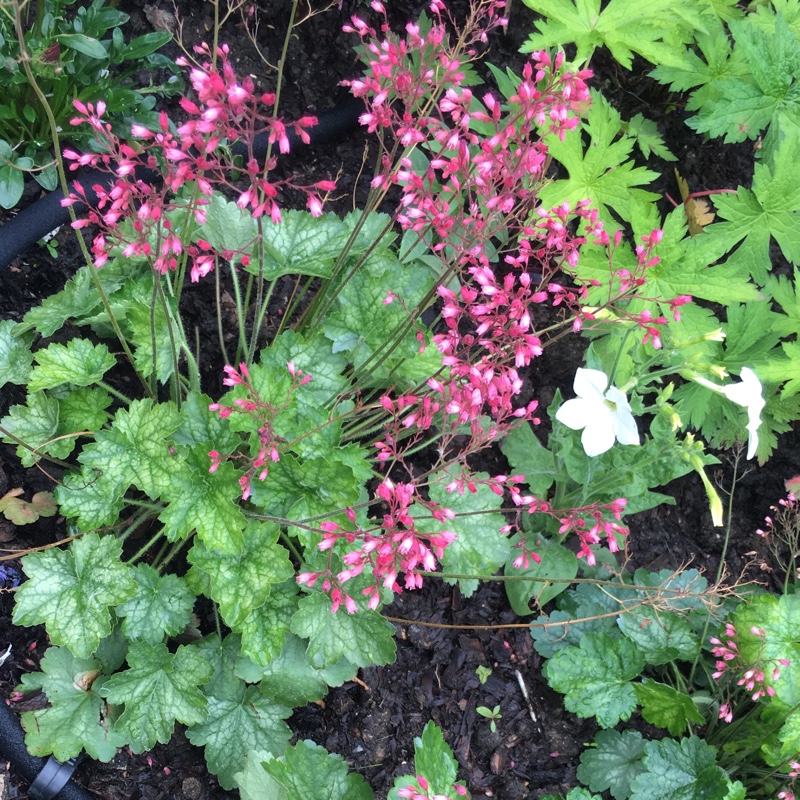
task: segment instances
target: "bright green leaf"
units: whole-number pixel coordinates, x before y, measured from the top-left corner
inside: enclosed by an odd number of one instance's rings
[[[41,688],[47,696],[49,707],[38,711],[24,713],[21,718],[22,727],[27,731],[26,746],[31,754],[41,757],[53,754],[61,763],[75,757],[84,749],[92,758],[106,762],[111,760],[126,742],[126,738],[114,730],[114,722],[109,708],[93,687],[101,671],[100,665],[96,660],[75,658],[67,648],[49,647],[40,664],[42,672],[23,675],[20,691],[27,692]]]
[[[183,631],[190,622],[192,610],[196,598],[186,585],[185,581],[177,575],[167,573],[161,577],[156,570],[146,564],[140,563],[134,568],[133,577],[139,585],[138,593],[117,608],[117,615],[123,618],[122,631],[129,640],[140,640],[153,644],[162,643],[165,634],[171,637]]]
[[[188,740],[197,746],[205,746],[205,759],[210,771],[217,776],[221,786],[228,791],[236,787],[234,774],[245,767],[246,754],[257,747],[262,748],[276,757],[284,753],[292,732],[283,721],[292,715],[291,709],[277,704],[265,696],[259,686],[246,687],[242,682],[237,696],[220,698],[212,695],[208,699],[208,716],[204,722],[189,728],[186,733]]]
[[[42,552],[29,553],[23,560],[23,568],[29,579],[17,591],[13,618],[14,624],[29,626],[44,623],[53,644],[67,646],[78,658],[89,658],[103,638],[111,633],[112,622],[109,608],[123,603],[136,593],[137,585],[131,574],[131,568],[121,561],[121,543],[112,536],[101,537],[93,532],[71,542],[68,549],[48,549]]]
[[[577,775],[578,779],[594,792],[609,791],[616,800],[626,800],[630,795],[630,787],[633,779],[644,771],[642,760],[644,753],[644,742],[639,731],[627,730],[620,732],[613,730],[600,730],[595,737],[595,747],[585,749],[581,755]]]
[[[11,383],[19,385],[25,384],[29,378],[33,356],[30,350],[33,336],[24,334],[15,335],[14,330],[17,324],[12,320],[5,320],[0,323],[0,388],[7,383]]]
[[[588,633],[581,639],[579,647],[568,647],[558,651],[545,665],[544,673],[551,687],[565,695],[565,707],[582,718],[596,717],[599,725],[605,728],[613,727],[621,720],[628,720],[637,706],[636,695],[631,681],[640,674],[644,666],[644,659],[636,645],[626,639],[614,640],[604,633]]]
[[[88,386],[101,380],[104,374],[115,365],[116,360],[104,344],[92,344],[89,340],[77,338],[70,341],[66,346],[56,343],[51,344],[44,350],[38,351],[34,356],[37,363],[31,374],[28,386],[30,392],[55,387],[67,382],[78,386]]]
[[[348,614],[344,608],[332,614],[332,604],[329,598],[318,592],[301,599],[299,608],[292,621],[292,631],[299,636],[309,639],[308,658],[311,665],[318,668],[338,662],[343,658],[357,666],[364,667],[371,664],[384,665],[395,659],[394,627],[378,613],[370,609],[361,610],[354,614]]]
[[[213,673],[213,665],[203,659],[195,648],[180,645],[175,653],[170,653],[164,644],[152,645],[142,642],[132,642],[127,658],[129,669],[116,674],[107,680],[100,689],[100,694],[113,705],[124,704],[126,708],[117,723],[117,729],[130,735],[132,751],[139,753],[153,748],[156,742],[167,743],[172,735],[176,720],[186,725],[198,725],[207,718],[207,699],[197,688],[208,680]]]
[[[703,724],[704,719],[697,709],[690,697],[668,685],[652,681],[648,681],[634,685],[638,700],[642,707],[642,716],[648,722],[661,728],[667,729],[672,737],[676,737],[684,733],[690,723]]]

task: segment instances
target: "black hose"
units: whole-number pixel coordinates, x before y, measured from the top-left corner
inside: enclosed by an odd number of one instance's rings
[[[47,785],[54,787],[59,784],[59,764],[55,760],[36,757],[29,754],[24,743],[24,734],[17,717],[0,698],[0,758],[5,761],[10,761],[15,769],[26,781],[33,784],[46,767],[50,772],[50,777],[45,773],[46,780],[44,785],[40,782],[43,790],[35,796],[42,798],[54,798],[54,800],[94,800],[92,796],[70,778],[56,794],[48,793]],[[64,771],[72,772],[70,767],[65,767]]]
[[[51,231],[70,220],[68,208],[62,206],[63,193],[59,189],[50,192],[8,220],[0,228],[0,270],[9,266],[12,260]],[[312,145],[326,142],[343,134],[356,125],[360,114],[364,111],[363,101],[350,97],[334,108],[318,114],[318,125],[307,129]],[[70,181],[79,180],[84,188],[89,205],[97,202],[97,195],[90,187],[98,185],[108,189],[116,178],[114,174],[94,169],[80,172],[77,176],[70,176]],[[260,160],[265,156],[268,146],[268,134],[259,134],[253,144],[255,157]],[[161,176],[156,172],[140,166],[134,174],[137,179],[152,184],[161,180]],[[303,143],[291,126],[286,126],[291,151]],[[245,143],[236,143],[232,148],[234,154],[243,155],[246,151]],[[79,216],[86,211],[87,205],[82,202],[72,205]]]

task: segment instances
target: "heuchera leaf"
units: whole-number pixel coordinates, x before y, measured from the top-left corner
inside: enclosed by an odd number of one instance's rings
[[[738,634],[737,641],[741,657],[745,663],[752,664],[756,663],[778,665],[778,659],[790,660],[790,666],[780,666],[780,678],[772,680],[772,669],[765,669],[765,684],[773,686],[779,700],[791,708],[800,702],[800,645],[797,632],[797,621],[800,617],[800,595],[780,595],[762,594],[738,605],[732,619]],[[752,627],[765,632],[763,637],[753,634]]]
[[[186,585],[185,581],[177,575],[171,574],[160,576],[158,572],[147,564],[140,563],[135,568],[133,576],[139,586],[137,594],[116,609],[117,616],[123,618],[122,631],[129,640],[141,640],[155,645],[163,641],[165,634],[169,637],[174,636],[183,631],[190,622],[192,609],[196,598]]]
[[[633,779],[644,771],[642,760],[644,753],[644,742],[642,736],[638,731],[626,730],[619,732],[615,730],[600,730],[595,737],[595,747],[585,749],[581,755],[577,775],[578,779],[594,792],[609,791],[616,800],[626,800],[630,795],[630,787]]]
[[[26,746],[31,754],[42,757],[51,754],[63,762],[78,755],[84,749],[92,758],[106,762],[111,760],[126,742],[125,737],[114,730],[113,718],[107,705],[94,688],[94,684],[103,669],[97,660],[75,658],[66,647],[49,647],[40,664],[42,672],[23,675],[19,691],[26,692],[41,689],[47,694],[49,708],[23,714],[20,721],[27,733]]]
[[[511,544],[507,535],[499,531],[507,522],[502,515],[493,511],[502,505],[502,497],[495,494],[485,485],[477,484],[475,493],[465,490],[463,494],[450,493],[440,484],[432,484],[429,491],[431,500],[456,513],[456,518],[443,523],[434,519],[420,519],[417,523],[420,530],[433,532],[445,529],[455,532],[457,537],[444,552],[441,565],[445,571],[465,574],[492,575],[508,560],[511,552]],[[458,583],[463,594],[469,598],[477,589],[479,581],[475,579],[444,579],[451,584]],[[477,473],[476,478],[489,477],[484,473]]]
[[[644,666],[644,658],[634,643],[625,639],[615,640],[603,633],[588,633],[581,639],[579,647],[568,647],[558,651],[545,665],[544,673],[551,687],[564,694],[566,708],[581,717],[586,718],[596,717],[599,725],[605,728],[613,727],[621,720],[627,720],[636,708],[638,701],[631,681],[640,674]]]
[[[259,607],[251,610],[233,629],[242,634],[242,654],[261,666],[265,666],[280,653],[292,624],[292,620],[298,606],[297,591],[297,584],[292,580],[283,584],[273,586],[265,603]]]
[[[322,747],[309,740],[305,740],[288,749],[282,759],[270,758],[262,763],[263,770],[283,787],[285,800],[373,800],[374,796],[371,790],[360,775],[348,772],[347,763],[338,755],[329,753]],[[272,796],[277,800],[281,795],[276,794]],[[254,788],[250,787],[251,796]]]
[[[642,716],[648,722],[659,727],[667,729],[672,737],[676,737],[683,733],[691,722],[698,724],[704,724],[704,719],[689,696],[667,685],[653,681],[647,681],[639,684],[634,684],[637,697],[642,707]]]
[[[283,721],[292,715],[292,709],[279,705],[267,697],[259,686],[246,687],[241,680],[239,688],[234,696],[218,697],[211,695],[208,699],[208,715],[203,723],[190,727],[186,733],[188,740],[197,746],[205,746],[205,759],[210,771],[217,775],[221,786],[228,791],[237,785],[233,774],[244,768],[247,752],[257,747],[265,749],[274,756],[283,755],[292,734],[290,729]]]
[[[249,682],[261,681],[264,693],[279,703],[292,708],[322,699],[327,692],[328,686],[339,686],[354,677],[357,671],[356,667],[344,659],[336,664],[318,670],[309,665],[306,653],[308,642],[288,632],[282,652],[262,668],[250,663],[239,662],[235,670],[238,676]]]
[[[156,742],[167,743],[172,735],[176,720],[189,726],[203,723],[207,715],[207,699],[196,687],[207,682],[213,673],[213,665],[204,659],[195,647],[180,646],[175,653],[170,653],[164,644],[152,645],[142,642],[132,642],[127,659],[129,669],[116,674],[104,682],[99,693],[113,705],[124,704],[126,708],[118,721],[117,729],[129,735],[131,749],[138,753],[154,748]]]
[[[251,521],[245,532],[243,549],[238,555],[232,555],[217,549],[209,549],[201,542],[197,542],[187,555],[190,562],[211,577],[211,596],[220,606],[220,611],[225,622],[233,628],[241,624],[250,611],[260,607],[266,602],[273,584],[284,582],[294,575],[294,569],[285,548],[276,543],[280,532],[276,524]]]
[[[299,608],[292,620],[292,632],[309,640],[307,652],[309,661],[313,666],[318,668],[335,663],[344,658],[356,666],[363,667],[373,664],[384,665],[395,659],[394,627],[378,613],[370,609],[361,610],[354,614],[349,614],[342,608],[335,614],[331,612],[332,603],[328,597],[318,592],[301,599]]]
[[[176,468],[170,473],[168,485],[164,487],[162,496],[168,505],[158,518],[164,525],[165,533],[171,541],[185,538],[195,531],[205,546],[233,555],[240,553],[243,545],[246,520],[237,501],[242,494],[234,466],[229,463],[222,463],[213,475],[209,473],[208,443],[197,445],[189,451],[181,449],[182,461],[170,454],[163,457],[166,464],[171,458]]]
[[[7,383],[22,385],[28,381],[33,357],[30,348],[33,339],[33,335],[23,334],[15,335],[13,331],[17,325],[13,320],[5,320],[0,323],[0,389]]]
[[[506,594],[516,615],[523,616],[534,612],[530,606],[532,599],[540,608],[567,589],[569,585],[568,581],[577,576],[578,562],[576,555],[557,542],[543,538],[527,537],[529,546],[541,560],[538,564],[534,559],[530,559],[529,566],[516,569],[513,565],[514,560],[521,551],[513,549],[506,563],[504,570],[506,576],[535,578],[536,580],[525,581],[519,580],[505,581]],[[566,579],[555,583],[549,582],[548,578]],[[512,541],[518,541],[519,537],[515,536]]]
[[[674,613],[659,611],[653,608],[643,607],[626,612],[618,618],[617,623],[625,636],[635,643],[649,664],[658,665],[666,664],[678,659],[691,662],[699,650],[700,644],[699,639],[692,631],[688,620]]]
[[[129,566],[121,561],[121,544],[115,537],[90,533],[71,542],[69,548],[64,550],[53,548],[24,556],[23,568],[29,579],[17,590],[13,619],[14,624],[28,626],[44,623],[53,644],[66,646],[79,658],[90,658],[102,638],[110,634],[112,627],[109,608],[123,603],[136,593],[137,587]]]
[[[33,392],[67,383],[79,386],[88,386],[101,380],[104,374],[116,364],[116,360],[104,344],[93,344],[85,339],[78,338],[70,341],[66,346],[56,343],[51,344],[44,350],[38,351],[34,357],[38,365],[33,369],[28,382],[28,391]]]
[[[722,769],[716,765],[716,750],[693,735],[679,742],[669,739],[646,742],[644,761],[646,771],[634,778],[631,785],[632,789],[631,800],[725,800],[728,789],[728,782]]]

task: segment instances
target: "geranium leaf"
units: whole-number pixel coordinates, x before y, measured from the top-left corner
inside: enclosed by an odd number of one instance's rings
[[[301,599],[299,608],[292,620],[292,632],[309,640],[307,652],[309,661],[316,668],[337,663],[343,658],[356,666],[363,667],[373,664],[384,665],[395,659],[394,627],[377,612],[370,609],[361,610],[354,614],[349,614],[343,609],[333,614],[331,610],[332,604],[329,598],[319,593],[314,593]]]
[[[111,760],[126,742],[125,737],[114,730],[114,723],[109,708],[93,687],[102,669],[98,661],[90,659],[78,659],[66,648],[50,646],[40,664],[42,672],[23,675],[20,691],[27,692],[41,688],[46,694],[50,707],[37,711],[24,713],[21,718],[22,727],[27,731],[26,746],[31,754],[42,757],[51,754],[63,762],[85,750],[92,758],[106,762]]]
[[[14,624],[30,626],[44,623],[53,644],[67,646],[77,657],[88,658],[97,647],[101,639],[110,634],[112,627],[109,607],[116,606],[126,601],[136,593],[137,585],[132,576],[130,567],[121,561],[121,543],[112,536],[101,537],[91,532],[79,539],[74,540],[66,550],[52,548],[42,552],[31,553],[23,559],[23,568],[29,579],[17,591],[13,618]]]
[[[143,642],[132,642],[127,658],[129,669],[114,675],[103,683],[99,693],[112,704],[125,704],[125,709],[118,721],[117,728],[130,736],[132,750],[137,753],[152,749],[156,742],[167,743],[173,734],[175,720],[187,725],[201,724],[207,716],[207,699],[196,687],[207,682],[213,673],[213,667],[194,647],[180,646],[175,653],[170,653],[164,644],[151,645]]]
[[[290,728],[282,721],[292,715],[291,708],[281,706],[265,696],[259,686],[246,687],[242,681],[237,695],[219,698],[213,695],[208,698],[208,715],[203,723],[190,727],[187,731],[187,737],[194,745],[205,746],[205,758],[210,771],[217,776],[221,786],[228,791],[237,785],[233,774],[244,768],[247,752],[257,747],[264,749],[276,756],[283,754],[292,734]]]
[[[595,737],[595,748],[586,748],[581,755],[576,777],[594,792],[609,791],[616,800],[626,800],[630,795],[630,785],[634,778],[644,770],[642,759],[644,752],[644,742],[642,736],[638,731],[626,730],[620,732],[613,730],[600,730]]]
[[[625,639],[615,640],[603,633],[588,633],[581,639],[579,647],[568,647],[558,651],[545,665],[544,673],[551,687],[564,694],[566,708],[581,717],[586,718],[596,717],[599,725],[605,728],[613,727],[621,720],[627,720],[636,708],[637,703],[635,691],[630,681],[640,674],[644,666],[644,658],[634,643]]]
[[[165,634],[169,637],[174,636],[183,631],[190,621],[195,598],[183,579],[173,574],[159,575],[157,571],[146,564],[138,564],[132,575],[139,585],[138,593],[117,608],[117,615],[123,618],[122,631],[128,639],[145,641],[151,644],[157,644],[163,641]]]

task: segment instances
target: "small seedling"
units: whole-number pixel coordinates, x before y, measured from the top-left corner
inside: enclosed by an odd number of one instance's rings
[[[481,685],[485,684],[492,672],[491,668],[481,665],[476,668],[476,672]]]
[[[491,710],[487,707],[482,706],[476,708],[477,713],[491,720],[490,727],[492,733],[496,732],[497,727],[495,722],[503,717],[500,712],[500,705],[496,705]]]

